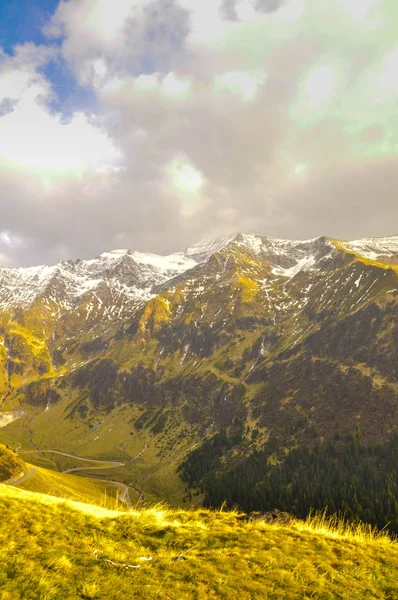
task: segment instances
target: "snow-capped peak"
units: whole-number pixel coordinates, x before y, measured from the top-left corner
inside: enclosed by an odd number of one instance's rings
[[[220,251],[229,245],[235,239],[238,234],[233,234],[225,237],[214,239],[208,239],[202,240],[198,242],[192,246],[186,249],[184,255],[194,260],[196,264],[203,262],[209,259],[211,255],[215,253]]]
[[[104,259],[117,260],[129,254],[131,251],[127,249],[115,249],[117,250],[113,250],[106,252],[102,253],[99,258]]]
[[[156,289],[200,264],[205,263],[213,254],[229,248],[246,250],[267,261],[273,274],[280,277],[292,278],[301,271],[312,269],[316,263],[336,249],[335,244],[323,237],[306,240],[291,241],[251,234],[234,234],[229,236],[200,242],[188,248],[183,252],[177,252],[166,256],[126,249],[118,249],[105,252],[98,257],[90,260],[65,261],[53,266],[42,266],[26,268],[0,268],[0,306],[5,307],[31,305],[39,296],[44,296],[51,301],[62,304],[66,307],[73,307],[76,301],[88,294],[109,290],[113,293],[121,294],[135,302],[142,302],[149,299],[156,293]],[[398,256],[398,235],[385,238],[363,239],[351,242],[339,242],[340,246],[369,258],[393,257],[395,263]]]

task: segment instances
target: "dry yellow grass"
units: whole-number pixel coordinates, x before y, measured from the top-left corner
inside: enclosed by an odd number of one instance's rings
[[[395,600],[398,596],[398,545],[385,534],[379,535],[364,526],[351,527],[338,521],[331,521],[323,516],[311,518],[305,522],[294,521],[288,525],[273,525],[262,522],[248,523],[239,519],[236,512],[224,512],[173,510],[163,506],[123,512],[53,498],[0,485],[0,562],[0,600],[69,600],[81,598],[127,600],[134,598],[146,600],[159,598],[176,600],[193,599],[255,600],[262,599],[311,599],[329,600],[374,599]]]
[[[28,464],[28,467],[37,469],[36,473],[18,486],[18,488],[28,491],[37,492],[57,497],[76,501],[88,504],[93,504],[113,509],[119,507],[117,498],[119,494],[119,489],[110,482],[103,480],[96,480],[69,474],[65,474]]]

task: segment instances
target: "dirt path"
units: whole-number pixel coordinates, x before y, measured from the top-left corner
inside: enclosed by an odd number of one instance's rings
[[[99,464],[107,466],[95,467],[89,467],[77,468],[77,470],[81,470],[87,468],[94,469],[115,468],[126,465],[124,463],[116,461],[107,461],[95,459],[91,459],[82,457],[78,457],[70,454],[55,450],[41,450],[37,449],[39,450],[23,451],[19,452],[20,455],[24,454],[45,453],[51,453],[81,461]],[[66,471],[62,471],[65,473],[70,472],[75,469],[73,469]]]
[[[95,459],[91,459],[80,457],[59,451],[55,450],[37,450],[33,451],[25,451],[19,452],[20,455],[24,454],[45,453],[51,453],[81,461],[90,463],[94,463],[101,466],[86,466],[73,468],[62,471],[63,474],[67,474],[90,470],[102,470],[120,467],[125,465],[125,463],[117,461],[107,461]],[[145,500],[144,494],[139,490],[120,482],[109,480],[104,480],[117,487],[122,491],[119,497],[119,501],[126,504],[130,508],[132,508],[132,504],[129,492],[129,487],[136,493],[139,495],[140,502],[143,504]],[[19,483],[23,480],[19,480]]]
[[[28,479],[36,473],[38,469],[36,468],[32,468],[30,471],[19,479],[15,481],[9,483],[5,482],[2,483],[4,483],[11,486],[16,486],[22,483]]]
[[[121,490],[121,493],[118,498],[119,502],[125,503],[128,507],[128,508],[132,508],[132,504],[129,492],[129,486],[120,482],[111,481],[108,483],[111,483],[117,487]],[[110,480],[105,480],[108,481]]]

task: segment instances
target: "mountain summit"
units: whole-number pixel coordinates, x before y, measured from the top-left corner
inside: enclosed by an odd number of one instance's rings
[[[53,301],[71,307],[82,298],[96,291],[100,291],[104,284],[132,300],[147,300],[154,295],[155,288],[207,261],[214,255],[228,249],[233,252],[251,253],[255,256],[269,262],[276,270],[273,274],[291,276],[300,270],[314,264],[317,257],[322,258],[319,252],[326,254],[337,247],[356,254],[360,257],[395,265],[398,261],[398,237],[364,239],[351,242],[337,241],[322,237],[306,241],[288,241],[261,236],[238,233],[234,235],[214,240],[204,240],[181,252],[166,256],[124,249],[105,252],[97,258],[89,260],[64,261],[52,267],[44,266],[25,268],[0,268],[0,303],[3,308],[14,306],[29,306],[42,295]]]

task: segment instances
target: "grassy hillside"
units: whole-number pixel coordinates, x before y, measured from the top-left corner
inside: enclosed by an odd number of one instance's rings
[[[227,600],[282,599],[393,599],[398,597],[398,545],[385,536],[376,536],[364,528],[354,529],[318,518],[305,522],[293,521],[287,525],[242,521],[237,513],[221,512],[172,510],[160,506],[141,511],[119,512],[36,494],[0,485],[0,539],[5,540],[0,547],[0,600],[104,599],[109,600],[152,599],[223,599]]]
[[[72,475],[60,473],[39,467],[36,467],[37,471],[30,477],[17,486],[19,489],[46,494],[53,496],[89,504],[93,504],[114,509],[119,507],[117,497],[119,490],[110,482]]]
[[[19,456],[2,444],[0,444],[0,482],[5,481],[14,477],[24,472],[26,472],[27,468],[25,464]]]

